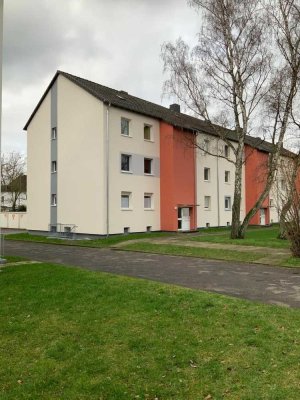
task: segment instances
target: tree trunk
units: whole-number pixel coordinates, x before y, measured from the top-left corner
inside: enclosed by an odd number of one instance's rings
[[[244,147],[243,143],[239,143],[239,147],[238,149],[236,161],[235,180],[234,195],[234,199],[232,209],[232,217],[231,232],[231,236],[230,234],[231,239],[240,239],[240,219],[241,197],[242,188],[243,156]]]
[[[286,226],[286,219],[287,215],[293,204],[294,199],[297,192],[296,181],[298,173],[300,161],[300,156],[298,153],[298,155],[293,161],[293,168],[292,173],[290,178],[289,173],[289,171],[286,171],[287,175],[286,177],[289,184],[288,185],[288,194],[287,199],[285,203],[282,208],[280,216],[279,225],[279,231],[278,238],[281,239],[287,239]]]

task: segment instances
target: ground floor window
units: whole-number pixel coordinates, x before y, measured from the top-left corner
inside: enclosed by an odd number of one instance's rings
[[[229,196],[225,196],[225,199],[224,204],[225,210],[231,210],[231,197]]]

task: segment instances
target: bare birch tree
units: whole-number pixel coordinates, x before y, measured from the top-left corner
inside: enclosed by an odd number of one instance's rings
[[[221,139],[231,148],[234,155],[235,175],[234,198],[232,212],[231,238],[243,238],[247,227],[251,219],[260,208],[268,194],[275,178],[277,166],[287,127],[290,110],[294,99],[299,71],[299,57],[294,57],[299,49],[297,37],[299,26],[295,24],[298,9],[294,7],[299,0],[280,0],[272,1],[272,10],[264,0],[191,0],[190,4],[202,12],[202,28],[197,46],[191,50],[180,38],[175,44],[169,43],[164,44],[162,50],[164,69],[169,75],[164,88],[169,93],[176,95],[189,111],[207,122]],[[242,184],[242,171],[246,136],[250,134],[259,110],[263,107],[268,107],[272,116],[271,131],[274,149],[269,158],[268,173],[265,188],[257,200],[254,206],[247,214],[240,226],[240,219]],[[282,62],[275,70],[271,54],[275,53],[270,43],[277,46]],[[228,128],[235,132],[235,146],[229,139]],[[272,18],[272,24],[267,24],[268,18]],[[285,3],[290,3],[290,7],[286,7]],[[288,22],[293,21],[292,26]],[[274,34],[276,39],[272,41]],[[271,36],[271,25],[273,29]]]
[[[269,93],[266,97],[266,105],[270,113],[270,117],[272,129],[273,152],[269,154],[268,173],[264,190],[263,190],[252,209],[248,212],[241,227],[242,233],[246,229],[251,219],[260,208],[262,204],[268,195],[275,179],[286,133],[292,120],[292,115],[293,109],[299,101],[300,58],[300,0],[272,0],[266,8],[268,12],[270,25],[275,36],[278,54],[281,58],[281,64],[273,71],[271,84]]]
[[[6,201],[12,211],[17,211],[17,205],[19,200],[24,200],[22,196],[26,193],[25,182],[24,177],[25,171],[26,161],[23,155],[17,152],[13,152],[8,154],[3,154],[1,157],[1,187],[2,191],[7,197]]]

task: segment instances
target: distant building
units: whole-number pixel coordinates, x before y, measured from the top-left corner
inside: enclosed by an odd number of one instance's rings
[[[10,184],[6,185],[2,185],[1,190],[1,211],[26,211],[27,203],[27,175],[21,175],[14,179]]]
[[[232,156],[230,147],[214,134],[214,130],[205,122],[180,112],[179,105],[174,104],[166,108],[130,95],[66,73],[58,71],[49,85],[25,126],[28,136],[28,230],[33,231],[55,231],[59,225],[67,230],[75,226],[78,233],[100,235],[134,232],[157,231],[187,231],[210,226],[225,226],[230,224],[234,190],[234,164],[230,162]],[[251,207],[263,187],[267,169],[267,160],[273,145],[258,138],[247,137],[243,178],[241,219]],[[268,197],[250,223],[265,225],[278,220],[278,214],[273,210]],[[219,152],[219,158],[195,149],[191,144],[195,137],[195,132],[201,132],[196,138],[202,146]],[[228,131],[228,138],[235,147],[236,137],[234,131]],[[285,150],[282,156],[290,156]]]

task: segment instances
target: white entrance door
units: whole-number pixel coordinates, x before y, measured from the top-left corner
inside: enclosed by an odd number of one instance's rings
[[[189,231],[190,229],[190,209],[186,207],[181,209],[182,223],[182,231]]]
[[[265,210],[266,209],[262,208],[260,210],[260,225],[265,225]]]

